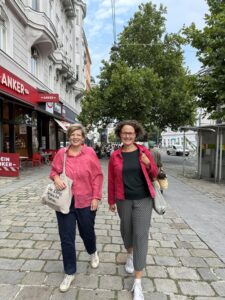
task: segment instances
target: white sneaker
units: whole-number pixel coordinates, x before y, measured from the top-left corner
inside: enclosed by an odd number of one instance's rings
[[[61,292],[65,292],[68,291],[69,288],[75,277],[75,275],[71,275],[65,274],[64,278],[59,288]]]
[[[127,273],[133,273],[134,271],[133,260],[133,256],[132,254],[128,254],[127,260],[125,265],[125,269]]]
[[[95,253],[91,254],[91,267],[93,268],[97,268],[99,265],[99,257],[97,251]]]
[[[131,291],[133,292],[133,300],[144,300],[144,295],[142,289],[141,283],[134,283],[134,284]]]

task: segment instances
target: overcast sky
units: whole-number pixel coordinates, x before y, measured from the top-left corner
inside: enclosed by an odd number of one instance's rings
[[[92,76],[96,77],[100,73],[101,59],[109,59],[109,53],[114,41],[112,19],[111,0],[86,0],[87,8],[87,14],[85,20],[85,31],[89,47],[92,63],[91,70]],[[168,33],[177,32],[181,29],[184,24],[189,26],[193,21],[199,29],[204,28],[204,16],[208,9],[206,1],[202,0],[153,0],[152,3],[156,4],[158,8],[161,2],[167,9],[166,20],[167,18],[166,26],[166,30]],[[147,0],[115,0],[116,29],[117,35],[121,32],[135,12],[138,10],[138,5],[142,3],[147,3]],[[190,47],[185,47],[185,51],[184,55],[185,59],[185,65],[188,66],[192,73],[196,72],[200,69],[200,65],[195,55],[195,50]]]

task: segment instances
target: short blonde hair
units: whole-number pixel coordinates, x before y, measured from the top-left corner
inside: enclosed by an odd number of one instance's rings
[[[73,132],[77,130],[81,130],[83,138],[85,138],[86,135],[85,130],[81,124],[72,124],[72,126],[71,124],[67,130],[67,138],[69,139]]]

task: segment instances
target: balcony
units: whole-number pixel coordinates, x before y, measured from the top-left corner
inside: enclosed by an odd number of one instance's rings
[[[10,5],[12,9],[17,16],[26,26],[26,31],[27,39],[32,47],[32,45],[37,45],[41,52],[48,54],[54,51],[57,47],[57,35],[56,30],[52,22],[44,12],[40,12],[36,11],[29,7],[24,5],[23,1],[14,0],[16,1],[9,1],[8,5]]]
[[[64,8],[65,13],[68,19],[72,19],[75,18],[75,12],[74,1],[72,0],[61,0]]]

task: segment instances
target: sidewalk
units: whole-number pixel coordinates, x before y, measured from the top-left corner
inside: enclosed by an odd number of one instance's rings
[[[101,262],[98,269],[91,269],[89,265],[89,258],[79,237],[77,239],[78,272],[70,290],[65,294],[60,293],[58,287],[63,277],[63,272],[59,239],[55,215],[52,210],[40,204],[40,196],[48,181],[49,166],[38,168],[22,172],[19,179],[6,179],[0,178],[0,300],[44,299],[93,300],[102,299],[131,300],[132,296],[129,290],[132,286],[133,278],[124,271],[124,264],[126,257],[120,236],[118,215],[108,212],[106,185],[106,179],[104,189],[104,197],[96,218],[96,229],[98,248]],[[146,269],[144,270],[143,287],[145,294],[145,300],[218,300],[225,299],[225,265],[221,260],[183,219],[182,219],[170,205],[165,216],[159,216],[154,213],[149,238],[149,246]],[[209,191],[204,191],[199,181],[198,188],[203,191],[202,196],[207,202]],[[188,196],[192,197],[190,189],[196,190],[193,182],[188,181]],[[106,178],[107,160],[102,159],[101,162]],[[173,182],[174,188],[178,190],[180,186],[180,179]],[[218,200],[223,201],[222,195]]]

